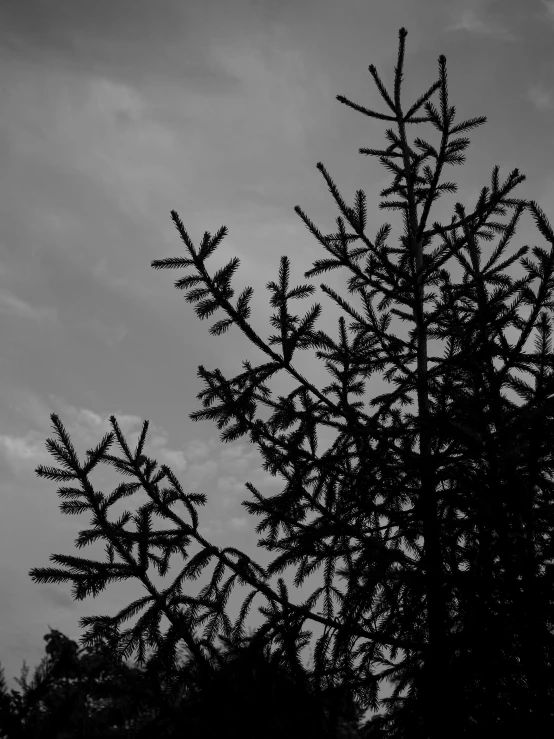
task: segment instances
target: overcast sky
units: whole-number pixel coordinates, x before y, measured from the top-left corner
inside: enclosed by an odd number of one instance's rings
[[[256,520],[239,503],[249,496],[246,480],[265,493],[277,493],[283,485],[262,470],[260,454],[247,441],[222,444],[215,423],[190,421],[188,414],[201,408],[199,363],[233,377],[241,371],[244,358],[259,363],[265,358],[235,326],[223,337],[210,337],[209,328],[223,313],[202,322],[172,283],[186,272],[153,271],[151,260],[185,253],[169,214],[176,208],[194,242],[225,224],[230,233],[207,264],[212,273],[237,254],[241,263],[233,282],[236,292],[253,285],[252,325],[265,339],[273,333],[267,281],[276,279],[281,255],[291,257],[291,285],[307,283],[303,275],[324,252],[292,209],[298,204],[326,234],[334,228],[338,210],[315,164],[322,160],[348,202],[359,187],[368,195],[370,238],[389,219],[398,235],[401,223],[395,214],[377,209],[377,195],[392,179],[376,160],[358,154],[358,147],[384,148],[386,123],[371,120],[336,101],[337,93],[372,109],[387,112],[366,67],[373,62],[387,86],[392,87],[399,27],[408,28],[404,83],[406,108],[436,80],[439,54],[447,56],[450,100],[457,108],[457,121],[486,114],[489,122],[472,133],[465,167],[449,168],[447,177],[459,183],[458,194],[441,199],[432,219],[449,220],[456,199],[470,207],[498,163],[502,182],[515,166],[529,178],[514,194],[535,199],[553,217],[554,0],[481,0],[150,0],[5,0],[0,5],[0,337],[0,659],[11,686],[25,658],[33,668],[43,655],[48,624],[77,640],[82,615],[112,614],[145,593],[139,583],[117,584],[95,598],[73,603],[70,587],[33,584],[28,569],[49,564],[50,553],[78,554],[73,541],[90,519],[61,514],[56,484],[35,477],[37,464],[56,464],[45,448],[52,411],[59,414],[80,454],[101,440],[114,413],[131,441],[145,418],[152,422],[146,452],[172,467],[187,490],[207,493],[209,502],[200,514],[204,533],[218,546],[235,544],[264,563],[268,553],[256,554]],[[302,316],[316,300],[324,309],[317,325],[335,336],[339,312],[318,287],[322,281],[346,293],[347,272],[314,279],[317,294],[296,306]],[[297,365],[321,388],[329,379],[322,363],[301,352]],[[526,215],[515,242],[545,244]],[[292,389],[295,383],[280,374],[270,384],[275,395]],[[111,491],[120,478],[100,473],[93,481]],[[420,126],[416,134],[437,142],[435,129]],[[101,545],[80,551],[82,557],[103,556]]]

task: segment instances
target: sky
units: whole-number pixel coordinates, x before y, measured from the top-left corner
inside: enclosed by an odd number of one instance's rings
[[[324,252],[292,209],[298,204],[325,234],[333,231],[338,210],[315,164],[322,161],[349,203],[359,187],[367,193],[369,237],[389,220],[397,237],[402,232],[398,215],[378,209],[378,192],[392,180],[376,159],[359,155],[358,147],[384,148],[386,126],[336,101],[339,94],[367,107],[388,113],[367,69],[373,62],[389,90],[393,85],[399,27],[407,27],[404,98],[408,107],[437,79],[439,54],[446,54],[450,99],[457,109],[457,122],[486,114],[488,123],[471,133],[466,165],[447,172],[460,185],[457,195],[444,197],[431,212],[434,219],[449,222],[456,200],[470,208],[498,163],[502,182],[515,166],[529,178],[513,194],[534,199],[553,217],[554,167],[551,154],[554,134],[554,0],[340,0],[208,0],[184,2],[180,0],[55,0],[4,0],[0,4],[0,212],[0,660],[11,688],[25,659],[32,669],[42,659],[48,626],[78,640],[81,616],[112,615],[145,592],[139,582],[113,584],[95,598],[73,602],[70,585],[40,585],[29,578],[29,568],[50,566],[50,553],[103,558],[102,545],[77,552],[73,541],[90,519],[61,514],[56,483],[36,477],[35,466],[56,464],[44,445],[52,430],[50,413],[58,413],[81,456],[102,439],[113,413],[131,443],[145,418],[151,422],[146,453],[172,468],[186,490],[206,493],[209,502],[200,510],[201,532],[217,546],[235,545],[263,564],[272,558],[257,547],[256,520],[240,503],[250,497],[245,481],[268,495],[280,492],[283,483],[263,470],[261,455],[247,438],[225,444],[214,422],[193,422],[188,415],[201,408],[198,364],[234,378],[246,359],[259,364],[265,357],[235,326],[224,336],[210,337],[209,328],[223,313],[202,322],[172,283],[186,271],[153,271],[150,261],[185,253],[169,214],[175,208],[194,242],[226,225],[229,233],[207,264],[212,274],[236,255],[241,261],[233,282],[236,297],[248,284],[254,288],[251,325],[265,340],[273,333],[267,281],[277,279],[280,256],[291,257],[291,285],[314,283],[317,293],[295,306],[302,316],[315,301],[323,304],[318,326],[335,337],[340,310],[318,289],[322,281],[346,295],[347,272],[338,271],[310,280],[302,276]],[[328,373],[311,352],[297,353],[296,367],[320,388],[328,383]],[[545,245],[527,214],[514,241]],[[296,386],[281,372],[269,383],[275,398]],[[107,493],[121,480],[112,472],[100,472],[91,479]],[[436,130],[420,127],[416,134],[436,143]],[[318,580],[295,593],[297,602],[312,592]],[[381,389],[373,378],[367,388],[370,397]],[[242,599],[233,596],[231,613],[236,615]],[[147,496],[138,493],[132,500],[137,507]],[[168,581],[153,573],[156,585]]]

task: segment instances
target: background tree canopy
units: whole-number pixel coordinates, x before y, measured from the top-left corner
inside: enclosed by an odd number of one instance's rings
[[[346,738],[361,736],[361,710],[344,690],[317,697],[303,685],[295,684],[260,643],[253,641],[240,651],[232,647],[218,651],[218,667],[209,683],[203,683],[192,660],[179,664],[181,692],[177,701],[167,697],[167,686],[147,678],[142,669],[130,666],[114,656],[108,644],[80,648],[74,641],[52,629],[44,638],[47,643],[45,656],[29,682],[28,667],[24,666],[18,683],[22,690],[8,692],[3,676],[0,686],[0,735],[6,739],[68,739],[79,736],[88,739],[104,737],[121,738],[158,736],[168,738],[183,736],[183,730],[188,737],[252,736],[277,737],[333,736]]]

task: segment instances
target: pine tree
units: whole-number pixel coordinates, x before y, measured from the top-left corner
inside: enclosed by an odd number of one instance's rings
[[[469,140],[463,135],[487,121],[483,116],[454,124],[455,108],[449,104],[445,56],[440,56],[438,80],[406,110],[401,101],[406,31],[401,28],[393,94],[389,94],[373,65],[368,68],[389,111],[378,113],[338,96],[340,102],[370,117],[389,122],[387,149],[360,149],[360,153],[377,157],[394,179],[381,193],[380,209],[400,210],[404,231],[395,247],[387,244],[392,226],[383,224],[372,241],[366,234],[366,195],[359,189],[350,208],[322,163],[317,165],[340,211],[336,233],[323,235],[299,206],[294,209],[330,257],[316,260],[306,279],[343,266],[352,272],[347,288],[362,301],[359,309],[322,283],[321,288],[352,320],[340,317],[336,341],[314,326],[322,307],[314,304],[301,319],[289,311],[289,301],[312,295],[313,285],[290,286],[289,258],[281,257],[278,281],[268,282],[276,332],[266,343],[248,323],[252,287],[245,288],[233,305],[231,280],[240,262],[236,257],[211,277],[205,264],[228,232],[223,225],[214,236],[206,232],[197,251],[176,211],[170,213],[189,256],[152,261],[153,268],[193,268],[193,273],[175,281],[202,320],[222,308],[228,315],[209,329],[218,336],[235,324],[268,358],[256,368],[244,360],[244,371],[231,380],[200,365],[197,373],[207,386],[198,396],[204,407],[190,418],[215,420],[225,443],[248,435],[264,457],[264,469],[286,481],[283,493],[266,498],[247,481],[253,500],[242,503],[250,513],[261,517],[259,546],[280,553],[266,570],[236,548],[214,546],[199,533],[197,507],[205,503],[205,495],[186,493],[171,470],[143,454],[148,421],[132,453],[112,415],[112,429],[81,464],[59,417],[51,415],[58,440],[48,439],[47,447],[64,469],[40,466],[37,475],[80,487],[61,487],[62,512],[93,512],[92,528],[82,532],[76,545],[107,539],[107,563],[54,554],[50,559],[65,569],[35,568],[30,573],[35,582],[73,582],[76,600],[99,593],[111,581],[138,576],[149,593],[113,617],[82,618],[85,645],[113,629],[121,655],[155,649],[149,668],[175,675],[176,644],[183,642],[205,681],[213,674],[214,642],[220,635],[238,644],[244,637],[244,621],[257,594],[267,599],[257,637],[272,645],[289,674],[322,690],[348,686],[360,707],[378,709],[378,686],[386,677],[397,685],[378,724],[380,735],[409,739],[499,735],[505,729],[536,738],[554,725],[551,497],[553,377],[550,344],[554,251],[535,246],[530,260],[527,246],[508,252],[519,219],[528,210],[548,245],[554,246],[554,232],[537,203],[509,196],[525,177],[515,168],[501,185],[497,166],[471,213],[456,202],[450,224],[430,223],[431,206],[443,193],[456,193],[456,183],[440,181],[445,165],[463,164]],[[272,586],[271,577],[296,564],[295,586],[324,565],[324,583],[303,604],[292,601],[282,577]],[[313,348],[334,379],[319,390],[293,366],[294,352]],[[134,478],[107,496],[94,490],[88,476],[101,461]],[[146,574],[151,562],[163,576],[174,551],[189,560],[169,588],[159,593]],[[107,507],[143,487],[150,502],[110,524]],[[314,670],[309,674],[298,656],[312,635],[304,623],[318,623],[325,628],[314,649]],[[284,368],[299,384],[291,393],[273,400],[266,382]],[[395,388],[365,403],[348,397],[364,395],[366,380],[378,372]],[[234,625],[224,611],[231,590],[237,582],[251,588]],[[441,135],[437,147],[418,137],[408,143],[408,128],[429,122]],[[195,597],[182,589],[214,561],[211,581]],[[323,425],[339,433],[331,447],[318,456],[317,426]],[[152,512],[172,520],[176,528],[161,533],[150,526]],[[191,520],[187,523],[170,508],[178,500],[186,506]],[[133,628],[119,632],[122,623],[148,606]],[[526,273],[516,280],[505,271],[520,261]],[[267,422],[254,417],[259,403],[272,411]],[[411,325],[407,338],[390,325],[393,320]],[[458,264],[464,275],[457,283],[448,268]],[[187,548],[194,540],[202,550],[188,559]],[[163,614],[171,624],[163,636],[158,628]],[[115,438],[124,456],[107,453]],[[430,354],[435,341],[442,342],[443,355]],[[525,350],[530,336],[536,336],[534,353]],[[519,332],[514,344],[507,340],[507,329]],[[508,399],[504,390],[515,392],[523,402]],[[336,586],[336,577],[346,581],[345,591]],[[511,210],[507,224],[496,220]],[[483,254],[484,243],[499,240]],[[123,528],[132,519],[136,532]],[[438,92],[438,109],[430,100]]]

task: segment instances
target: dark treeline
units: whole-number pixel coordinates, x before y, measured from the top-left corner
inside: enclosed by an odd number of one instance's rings
[[[148,676],[144,668],[129,665],[116,656],[108,644],[79,648],[76,642],[52,629],[45,635],[46,655],[29,680],[29,667],[25,665],[17,682],[21,689],[8,691],[2,670],[0,670],[0,738],[6,739],[136,739],[155,736],[159,739],[235,737],[298,738],[358,739],[375,735],[369,732],[370,722],[361,722],[362,712],[348,691],[336,690],[317,695],[305,684],[298,684],[263,646],[251,639],[240,652],[230,646],[218,649],[218,668],[207,685],[191,659],[181,661],[178,672],[178,687],[176,694],[168,684]]]

